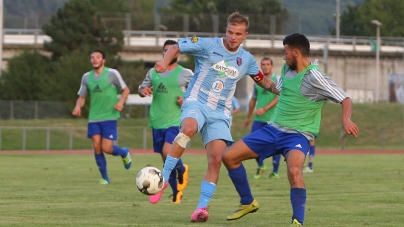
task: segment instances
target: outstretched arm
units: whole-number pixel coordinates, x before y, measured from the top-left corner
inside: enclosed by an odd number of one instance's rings
[[[342,106],[342,121],[345,132],[350,135],[357,137],[359,133],[359,130],[357,126],[351,120],[352,106],[351,99],[348,97],[341,102]]]
[[[271,80],[271,79],[264,76],[260,70],[259,73],[251,78],[260,86],[266,90],[277,95],[279,95],[279,91],[276,87],[276,83]]]
[[[163,59],[161,61],[157,62],[156,62],[154,67],[156,71],[156,72],[161,73],[165,71],[166,71],[167,68],[172,60],[173,59],[174,59],[176,55],[180,53],[179,47],[178,44],[174,44],[176,45],[172,45],[165,54]]]

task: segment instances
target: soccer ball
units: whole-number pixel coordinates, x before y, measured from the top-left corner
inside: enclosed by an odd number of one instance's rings
[[[139,171],[137,175],[136,180],[136,185],[140,192],[146,195],[152,195],[156,194],[162,190],[164,183],[164,178],[161,172],[158,168],[152,167],[146,167]]]

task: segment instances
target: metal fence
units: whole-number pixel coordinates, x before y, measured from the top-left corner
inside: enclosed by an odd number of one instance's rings
[[[63,118],[70,117],[69,113],[68,104],[67,102],[49,101],[32,101],[4,100],[0,100],[0,119],[11,119],[9,120],[18,119],[35,119],[58,118]]]

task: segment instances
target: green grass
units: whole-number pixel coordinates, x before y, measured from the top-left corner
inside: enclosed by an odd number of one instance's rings
[[[291,207],[289,197],[289,184],[286,177],[285,163],[281,162],[280,179],[267,179],[268,171],[262,179],[256,180],[252,179],[256,166],[255,161],[251,160],[244,162],[250,181],[253,194],[261,206],[257,213],[248,215],[236,221],[226,222],[226,216],[232,212],[239,199],[224,167],[221,169],[218,187],[210,203],[210,218],[207,224],[190,223],[189,218],[196,206],[199,196],[200,184],[206,169],[206,155],[199,155],[184,154],[183,159],[190,167],[190,182],[184,193],[182,204],[172,204],[168,198],[172,191],[168,188],[159,203],[154,205],[148,202],[148,197],[140,193],[135,186],[135,177],[138,171],[148,164],[161,168],[162,162],[158,154],[132,154],[134,163],[129,171],[124,169],[120,158],[107,156],[109,174],[111,181],[110,185],[98,185],[100,175],[94,161],[93,155],[10,155],[2,154],[0,160],[0,178],[1,182],[0,205],[0,226],[147,226],[160,227],[171,226],[175,227],[190,226],[227,226],[231,227],[248,226],[289,226],[291,215]],[[375,226],[402,226],[402,216],[404,200],[404,188],[402,184],[404,155],[324,155],[318,154],[316,158],[313,174],[306,174],[305,178],[308,196],[305,226],[317,227],[332,226],[346,227]],[[270,166],[270,159],[265,163]]]
[[[46,149],[47,128],[50,128],[50,136],[49,149],[53,150],[68,149],[70,141],[70,128],[72,128],[72,149],[91,149],[91,141],[86,138],[87,124],[87,119],[79,118],[81,119],[56,119],[34,120],[0,120],[1,137],[0,146],[0,150],[22,150],[23,127],[34,127],[36,128],[26,130],[26,150],[41,150]],[[354,104],[353,109],[352,120],[357,124],[360,130],[360,134],[358,139],[348,135],[345,139],[344,149],[354,149],[404,149],[404,109],[402,104],[379,103],[381,104]],[[343,143],[340,138],[342,126],[341,117],[341,105],[337,104],[327,103],[323,106],[321,128],[316,144],[319,149],[340,149]],[[140,118],[132,119],[119,119],[118,124],[119,136],[118,145],[127,146],[133,149],[152,148],[152,138],[150,128],[147,126],[148,118]],[[233,139],[238,140],[250,132],[250,128],[244,129],[243,124],[247,113],[239,113],[234,116],[232,130]],[[190,149],[204,149],[199,134],[191,140]],[[145,133],[146,137],[142,137]]]

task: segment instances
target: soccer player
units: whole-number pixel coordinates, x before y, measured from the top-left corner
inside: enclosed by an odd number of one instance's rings
[[[180,108],[183,102],[183,96],[188,86],[190,79],[193,74],[192,70],[184,68],[177,63],[178,53],[172,60],[168,66],[166,71],[161,73],[157,73],[154,68],[149,70],[143,82],[139,87],[138,92],[141,97],[149,96],[153,95],[152,101],[150,109],[149,125],[152,129],[153,135],[153,142],[154,152],[160,153],[164,164],[175,137],[179,132],[181,112]],[[183,195],[183,191],[188,183],[188,173],[189,169],[188,165],[182,163],[180,158],[175,167],[176,171],[174,170],[170,173],[168,181],[172,189],[173,203],[180,203]],[[163,46],[163,58],[170,46],[177,44],[175,40],[166,40]],[[177,184],[177,172],[178,174],[178,187]],[[156,201],[150,200],[154,204]],[[154,197],[148,197],[151,199]]]
[[[112,143],[117,139],[117,121],[124,106],[125,101],[130,92],[118,71],[104,66],[105,62],[105,53],[100,50],[96,50],[91,53],[90,63],[91,62],[93,69],[83,75],[80,88],[78,92],[79,97],[76,102],[76,105],[72,112],[74,116],[81,116],[81,108],[85,103],[87,94],[91,95],[89,116],[88,131],[87,137],[92,140],[96,163],[101,174],[102,178],[98,183],[105,185],[110,184],[110,180],[108,176],[106,159],[104,153],[110,154],[121,157],[125,168],[129,170],[132,162],[129,149],[126,147],[122,148]],[[118,89],[122,91],[121,98],[117,98]]]
[[[256,131],[266,125],[275,110],[275,107],[278,100],[278,96],[266,90],[261,87],[254,84],[253,94],[249,102],[249,107],[246,119],[244,123],[244,128],[248,127],[251,121],[251,117],[254,110],[256,108],[254,120],[251,130],[251,133]],[[280,76],[272,73],[273,65],[273,61],[268,57],[264,57],[261,61],[261,68],[263,75],[275,82],[279,82]],[[273,169],[272,172],[269,176],[269,178],[279,178],[278,172],[281,158],[281,154],[272,156]],[[267,167],[264,163],[264,160],[257,158],[256,160],[258,167],[253,179],[259,179],[264,172],[266,171]]]
[[[164,165],[163,176],[167,179],[193,136],[200,131],[207,155],[208,168],[201,184],[199,201],[195,211],[191,216],[191,222],[204,222],[208,220],[209,215],[207,210],[209,202],[216,188],[221,164],[221,154],[226,148],[227,144],[233,142],[230,131],[230,119],[232,107],[232,98],[234,94],[237,82],[244,76],[249,75],[258,83],[271,89],[275,89],[260,71],[254,57],[240,46],[247,36],[249,23],[248,18],[236,12],[228,17],[225,38],[202,38],[194,37],[178,39],[178,44],[170,47],[163,59],[155,64],[155,70],[160,73],[165,71],[173,58],[179,53],[193,54],[195,61],[195,73],[184,96],[184,102],[181,108],[181,119],[180,132],[176,137]],[[152,196],[155,201],[159,200],[168,183],[165,183],[162,192]]]
[[[286,62],[282,68],[281,79],[277,87],[273,92],[280,95],[277,106],[269,124],[261,129],[250,134],[238,141],[223,153],[222,160],[228,171],[231,179],[240,197],[240,204],[236,210],[228,216],[226,220],[235,220],[249,213],[257,211],[259,207],[258,203],[252,195],[245,170],[242,161],[255,158],[264,159],[272,155],[282,154],[286,159],[288,179],[290,183],[290,199],[292,207],[292,226],[303,226],[304,222],[306,201],[306,191],[302,171],[306,155],[309,149],[309,141],[313,140],[319,131],[321,118],[321,110],[324,103],[328,99],[341,104],[342,108],[342,123],[346,133],[358,137],[359,128],[351,120],[352,105],[350,97],[326,75],[321,72],[316,64],[312,64],[309,59],[310,43],[304,35],[295,33],[285,37],[283,41],[284,49],[283,58]]]

